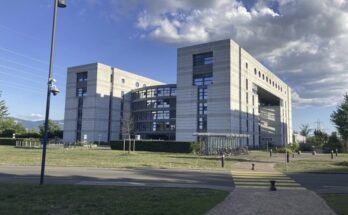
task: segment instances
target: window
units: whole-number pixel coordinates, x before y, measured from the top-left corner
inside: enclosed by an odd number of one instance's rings
[[[171,88],[171,96],[176,96],[176,88]]]
[[[258,74],[260,78],[261,76],[261,72],[259,70]]]
[[[262,79],[264,80],[265,79],[265,75],[263,73],[262,75]]]
[[[248,63],[246,61],[245,66],[247,70],[248,68]]]
[[[87,88],[85,87],[81,87],[83,88],[77,88],[76,96],[79,97],[83,97],[87,95]]]
[[[135,85],[138,89],[139,86],[139,82],[136,82]]]
[[[207,52],[209,53],[205,53],[193,55],[193,66],[195,66],[208,65],[213,64],[213,52]]]
[[[81,72],[77,73],[77,82],[83,82],[87,81],[88,75],[88,73],[86,72]]]
[[[248,79],[246,79],[246,88],[248,91]]]
[[[257,75],[257,71],[255,67],[254,70],[254,74]]]
[[[123,77],[121,80],[122,84],[125,84],[125,79]]]
[[[268,76],[266,76],[266,82],[268,82]]]

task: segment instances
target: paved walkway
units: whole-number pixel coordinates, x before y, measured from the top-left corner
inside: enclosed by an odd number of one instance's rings
[[[54,167],[48,166],[46,169],[45,183],[50,184],[68,184],[91,185],[104,185],[127,186],[167,187],[198,188],[204,188],[231,191],[233,188],[233,182],[229,172],[221,171],[197,170],[165,169],[124,169],[102,168],[80,167]],[[0,182],[39,183],[40,166],[0,166]]]
[[[206,213],[206,215],[274,215],[333,215],[335,214],[317,194],[304,188],[296,182],[282,173],[274,171],[274,163],[264,162],[242,162],[233,165],[231,173],[236,187],[226,199],[215,207]],[[275,180],[276,182],[277,191],[270,191],[270,180]],[[251,164],[255,163],[255,170],[251,170]]]

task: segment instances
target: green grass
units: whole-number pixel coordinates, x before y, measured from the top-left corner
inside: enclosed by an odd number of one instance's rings
[[[36,185],[0,184],[0,214],[5,215],[13,215],[11,214],[21,215],[40,214],[51,215],[84,214],[82,215],[97,214],[115,214],[119,215],[126,214],[142,215],[151,214],[179,214],[183,215],[187,214],[202,214],[223,200],[228,194],[228,192],[203,189],[150,188],[118,187],[82,186],[72,185],[46,185],[42,186]]]
[[[172,168],[195,169],[216,169],[221,170],[221,164],[220,157],[216,156],[200,156],[192,154],[176,153],[133,152],[130,154],[115,150],[79,149],[47,149],[47,166],[58,166],[62,167],[71,166],[97,167],[112,168]],[[0,146],[0,165],[41,165],[41,149],[22,149],[9,146]],[[225,162],[225,170],[229,170],[232,164],[237,161],[227,158]]]
[[[302,155],[298,157],[297,154],[295,159],[291,159],[291,161],[288,165],[288,172],[312,172],[333,173],[348,173],[348,154],[339,154],[338,157],[331,158],[330,154],[319,154],[315,156],[310,155]],[[285,171],[285,163],[281,162],[276,164],[276,169],[280,171]]]
[[[348,213],[348,206],[347,201],[348,203],[348,194],[320,194],[321,196],[327,203],[337,214],[338,215],[347,215]]]

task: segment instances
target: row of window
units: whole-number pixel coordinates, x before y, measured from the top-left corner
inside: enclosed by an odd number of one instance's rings
[[[135,102],[133,104],[133,109],[134,111],[148,109],[166,108],[171,108],[171,107],[175,108],[176,106],[176,100],[174,99],[163,99],[151,100],[150,98],[150,100]]]
[[[121,78],[121,83],[123,84],[127,83],[126,82],[125,78]],[[140,84],[139,82],[136,82],[135,85],[136,88],[139,88]],[[141,85],[144,87],[146,87],[146,84]]]
[[[135,128],[136,132],[140,132],[151,131],[155,132],[158,131],[175,131],[175,122],[137,122],[139,123],[135,123]]]
[[[273,81],[272,80],[271,78],[268,78],[268,76],[264,74],[260,74],[262,73],[259,71],[257,72],[256,68],[254,68],[254,75],[258,75],[259,78],[263,78],[261,79],[264,80],[271,85],[280,91],[283,92],[283,90],[281,86]],[[246,66],[247,68],[247,64],[246,62]],[[286,91],[285,92],[286,94]]]
[[[135,121],[146,120],[164,120],[175,119],[175,111],[165,110],[158,110],[156,111],[139,112],[135,112],[134,115],[134,119]]]
[[[133,97],[134,95],[133,99],[141,99],[157,97],[168,96],[176,96],[176,88],[165,87],[161,87],[159,88],[155,88],[142,90],[135,92],[134,91]]]

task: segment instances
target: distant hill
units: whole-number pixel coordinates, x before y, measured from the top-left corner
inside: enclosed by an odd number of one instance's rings
[[[32,128],[38,129],[39,125],[42,125],[44,122],[44,120],[34,121],[27,120],[16,118],[13,119],[16,121],[17,121],[17,123],[21,124],[26,128],[30,130],[30,129],[34,129]],[[62,131],[64,127],[64,120],[51,120],[57,123],[61,129]]]

